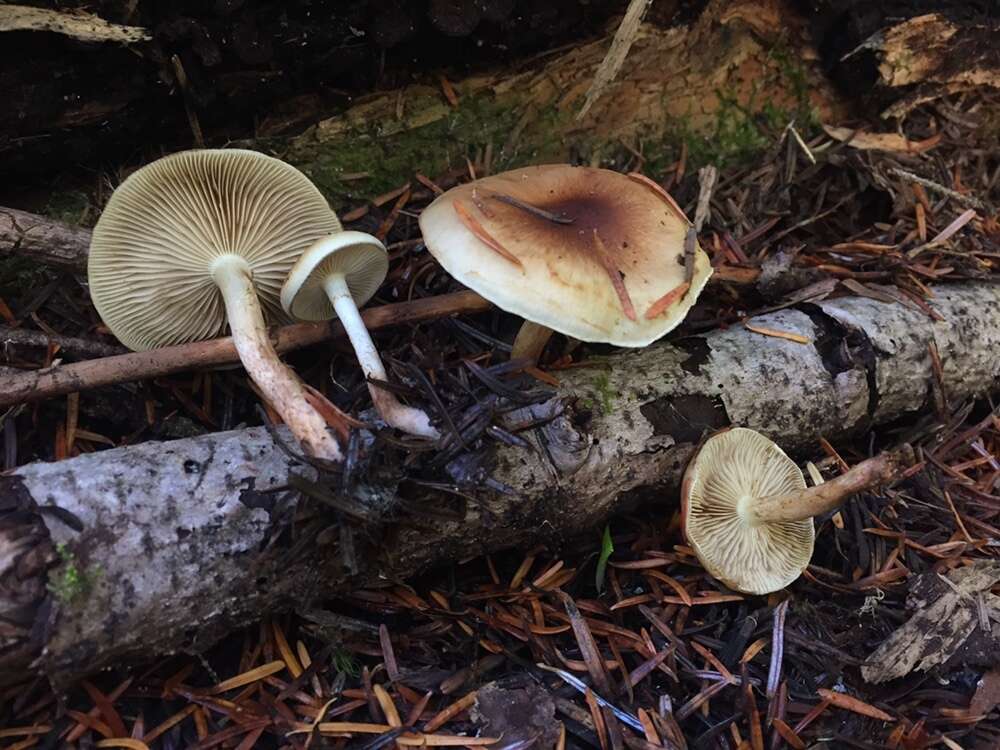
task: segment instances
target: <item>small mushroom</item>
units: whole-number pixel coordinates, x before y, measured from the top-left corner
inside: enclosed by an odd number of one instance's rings
[[[527,356],[536,361],[553,330],[583,341],[608,343],[628,347],[644,347],[680,324],[713,272],[707,255],[692,242],[685,258],[685,242],[690,224],[660,186],[642,177],[593,168],[564,165],[545,165],[513,170],[462,185],[445,192],[421,213],[420,224],[428,250],[454,278],[506,310],[526,320],[515,341],[511,357]]]
[[[288,314],[304,320],[326,320],[335,316],[339,318],[351,342],[366,378],[387,381],[387,375],[379,354],[358,311],[376,292],[388,273],[388,258],[386,249],[378,239],[365,233],[354,231],[341,231],[319,240],[303,253],[290,272],[281,290],[281,304]],[[392,393],[369,381],[369,391],[376,409],[387,424],[409,433],[435,439],[440,436],[424,411],[400,403]]]
[[[704,442],[687,467],[681,490],[683,527],[687,539],[707,572],[735,590],[751,594],[765,594],[780,590],[798,578],[809,563],[814,545],[813,517],[836,508],[855,493],[897,478],[902,468],[913,460],[909,446],[863,461],[835,479],[809,488],[799,467],[774,442],[750,428],[732,428],[715,434]]]
[[[286,320],[277,301],[280,284],[298,256],[314,241],[340,228],[339,222],[318,190],[302,173],[282,161],[247,149],[183,151],[157,160],[132,173],[113,193],[93,232],[87,267],[91,296],[100,317],[123,344],[138,351],[224,335],[227,325],[246,371],[309,454],[328,460],[340,460],[341,452],[320,414],[308,404],[300,381],[279,359],[265,328],[265,319]]]

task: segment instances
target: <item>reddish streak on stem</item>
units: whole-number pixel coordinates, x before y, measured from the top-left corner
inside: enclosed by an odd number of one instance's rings
[[[595,228],[593,233],[596,250],[601,264],[607,273],[618,296],[627,319],[634,321],[637,319],[634,307],[629,294],[624,284],[621,273],[614,262]]]
[[[683,211],[670,195],[664,188],[654,181],[642,174],[637,172],[631,172],[626,175],[631,179],[644,185],[652,190],[667,203],[678,216],[686,223],[690,223],[690,221]]]
[[[682,298],[691,286],[689,282],[684,282],[669,291],[651,305],[647,310],[644,317],[648,320],[652,320],[661,315],[675,302]]]
[[[455,210],[460,219],[471,232],[486,245],[507,260],[518,266],[523,268],[523,263],[514,255],[505,248],[494,238],[485,229],[468,211],[460,201],[455,200],[453,204]]]

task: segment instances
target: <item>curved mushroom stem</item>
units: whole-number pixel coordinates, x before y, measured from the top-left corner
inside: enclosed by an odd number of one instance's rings
[[[525,319],[515,338],[510,355],[510,359],[529,358],[533,364],[537,363],[546,345],[554,333],[552,329]]]
[[[212,275],[223,296],[233,341],[244,368],[266,398],[310,455],[332,461],[342,461],[342,455],[337,442],[327,430],[325,421],[318,412],[308,404],[301,384],[288,367],[281,362],[269,338],[249,265],[239,256],[225,256],[216,261],[212,269]]]
[[[359,363],[366,377],[384,381],[388,380],[387,374],[378,352],[362,319],[343,274],[331,274],[324,279],[323,286],[353,346]],[[369,382],[368,386],[375,408],[387,424],[408,433],[435,439],[441,435],[431,424],[428,415],[423,411],[403,404],[389,391]]]
[[[843,474],[827,482],[793,493],[763,497],[758,499],[749,510],[750,517],[757,523],[806,520],[838,507],[852,495],[875,486],[887,484],[897,479],[906,466],[913,463],[914,457],[912,449],[908,444],[899,449],[883,453],[859,463]]]

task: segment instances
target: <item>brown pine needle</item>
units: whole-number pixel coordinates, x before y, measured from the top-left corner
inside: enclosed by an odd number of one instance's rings
[[[280,626],[277,622],[272,622],[272,626],[275,642],[281,655],[293,678],[297,678],[302,674],[303,670],[293,652]]]
[[[470,737],[413,733],[404,733],[395,738],[396,742],[401,745],[418,747],[423,746],[451,746],[455,747],[492,745],[499,741],[499,738],[487,737]],[[364,722],[323,722],[317,727],[322,734],[382,734],[394,730],[390,725]],[[301,734],[311,731],[310,726],[301,726],[293,730],[289,734]]]
[[[453,204],[455,210],[463,224],[481,241],[502,257],[518,266],[523,268],[523,263],[488,233],[486,229],[472,216],[460,201],[455,200]]]
[[[373,685],[373,692],[385,717],[388,724],[393,728],[398,728],[402,726],[402,722],[398,710],[385,688],[380,684],[377,683]]]
[[[209,690],[207,694],[214,695],[219,694],[258,681],[283,670],[287,667],[283,660],[276,660],[255,668],[229,679],[225,680]]]
[[[776,717],[772,719],[772,725],[785,742],[795,750],[803,750],[807,747],[805,743],[786,722]]]
[[[891,715],[853,696],[827,689],[820,688],[816,691],[822,699],[835,707],[879,720],[890,722],[896,721]]]
[[[132,750],[149,750],[148,746],[140,740],[127,738],[115,738],[113,739],[102,739],[95,743],[95,747],[100,748],[128,748]]]
[[[40,725],[29,727],[16,727],[4,729],[0,729],[0,739],[14,737],[39,735],[48,733],[53,728],[49,725]]]
[[[644,316],[647,320],[651,320],[661,315],[673,304],[684,296],[690,287],[690,282],[684,282],[669,291],[653,303],[647,310]]]
[[[447,78],[443,74],[440,78],[440,82],[443,94],[451,107],[459,107],[459,100],[453,86]]]
[[[440,195],[444,193],[444,190],[429,178],[418,171],[414,176],[419,183],[430,190],[436,195]]]
[[[687,607],[693,606],[694,602],[689,592],[675,579],[657,570],[649,570],[644,574],[666,584],[676,591],[678,595]]]
[[[473,691],[453,703],[449,706],[442,710],[424,725],[423,731],[428,732],[432,732],[439,728],[455,716],[473,706],[477,695],[476,691]]]
[[[686,223],[690,224],[690,221],[683,211],[680,207],[665,189],[653,180],[638,172],[631,172],[627,174],[629,178],[646,186],[652,190],[667,203],[674,213]]]
[[[142,739],[147,745],[152,742],[173,727],[198,710],[198,706],[192,704],[179,711],[143,735]]]
[[[797,333],[778,330],[754,325],[747,322],[743,326],[748,330],[763,335],[787,340],[802,344],[810,344],[812,340],[807,337]]]
[[[595,228],[593,232],[594,243],[599,261],[609,277],[622,306],[624,313],[628,319],[633,321],[637,319],[634,307],[619,269],[613,260]]]

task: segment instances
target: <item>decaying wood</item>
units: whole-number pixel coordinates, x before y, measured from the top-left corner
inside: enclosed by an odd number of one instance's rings
[[[576,115],[576,119],[583,119],[592,105],[603,93],[606,88],[616,77],[639,31],[643,17],[652,0],[631,0],[624,16],[611,42],[611,46],[595,74],[582,106]]]
[[[977,23],[954,21],[936,12],[908,19],[870,38],[855,51],[873,50],[879,58],[878,70],[882,84],[891,89],[901,89],[907,92],[884,112],[884,116],[901,117],[920,104],[956,92],[987,88],[1000,89],[1000,54],[992,42],[1000,28],[996,20],[984,17]]]
[[[81,11],[70,13],[29,6],[0,4],[0,32],[25,30],[30,31],[49,31],[87,42],[116,42],[126,44],[152,39],[144,28],[111,23],[95,15]]]
[[[925,573],[913,586],[908,601],[909,608],[915,610],[913,616],[890,636],[861,666],[862,675],[867,682],[878,683],[902,677],[915,670],[926,671],[945,663],[959,652],[978,628],[983,642],[977,650],[980,654],[968,654],[968,660],[979,666],[995,666],[1000,660],[1000,624],[993,619],[1000,613],[1000,598],[989,591],[1000,579],[1000,563],[980,561],[951,571],[946,576],[933,572]]]
[[[73,226],[31,213],[10,208],[0,207],[0,257],[21,255],[39,263],[81,271],[86,270],[87,256],[91,235],[90,229]]]
[[[347,570],[339,551],[320,530],[337,522],[325,507],[313,508],[311,526],[299,515],[296,535],[285,534],[296,506],[289,484],[292,473],[312,478],[311,469],[296,463],[260,428],[110,450],[55,463],[35,463],[0,478],[0,670],[0,682],[22,675],[31,663],[61,685],[102,665],[156,653],[203,648],[225,633],[277,610],[309,606],[310,601],[361,585],[383,585],[434,563],[535,541],[555,543],[594,527],[614,510],[641,497],[667,499],[702,431],[733,423],[757,429],[792,451],[812,451],[819,437],[837,439],[922,408],[933,376],[927,348],[932,341],[942,356],[941,382],[952,404],[1000,386],[1000,286],[970,283],[939,286],[931,303],[944,320],[939,323],[902,305],[849,297],[762,315],[750,321],[756,328],[796,334],[839,354],[827,361],[815,344],[758,334],[739,326],[641,350],[625,352],[559,373],[560,383],[552,399],[504,415],[506,428],[537,424],[523,433],[532,450],[503,444],[460,455],[447,467],[459,491],[475,501],[449,514],[434,511],[451,494],[430,495],[418,526],[401,522],[394,486],[359,468],[349,494],[365,520],[366,534],[356,536],[358,570]],[[70,572],[87,585],[69,591],[58,585]],[[43,586],[48,567],[53,588]]]
[[[730,100],[752,113],[764,105],[792,111],[802,105],[795,91],[807,92],[808,104],[827,121],[838,120],[848,109],[820,70],[804,20],[786,0],[712,0],[692,25],[665,29],[645,23],[629,34],[631,44],[613,80],[607,80],[582,117],[576,117],[603,68],[608,51],[607,40],[578,45],[520,72],[503,71],[474,76],[452,84],[460,111],[466,102],[480,102],[469,107],[469,117],[475,119],[475,105],[514,116],[515,126],[494,134],[488,131],[498,126],[495,120],[475,124],[476,133],[458,133],[464,142],[496,137],[494,164],[507,168],[544,161],[563,161],[575,154],[597,159],[607,146],[625,141],[652,144],[679,126],[692,132],[711,132],[718,125],[720,114]],[[400,144],[437,124],[456,121],[456,109],[434,86],[412,85],[401,90],[367,96],[342,115],[324,120],[281,147],[275,146],[281,155],[321,182],[342,190],[332,165],[371,145],[394,157]],[[805,85],[797,86],[787,78],[787,71],[773,51],[776,44],[790,51]],[[426,173],[436,154],[418,152],[413,168]],[[364,183],[351,183],[350,190],[364,189]]]

